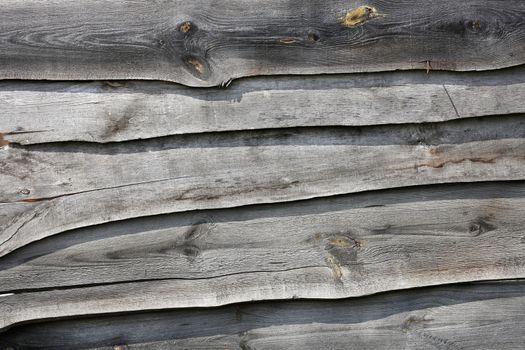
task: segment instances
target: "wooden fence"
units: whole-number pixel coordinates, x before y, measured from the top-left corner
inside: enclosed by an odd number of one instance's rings
[[[301,0],[86,0],[80,1],[0,0],[0,349],[354,349],[522,349],[525,342],[525,165],[525,0],[373,0],[369,1]]]

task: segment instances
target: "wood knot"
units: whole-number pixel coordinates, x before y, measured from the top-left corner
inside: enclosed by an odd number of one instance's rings
[[[425,317],[415,316],[417,315],[412,315],[403,321],[403,322],[401,326],[402,331],[405,333],[412,331],[422,326],[422,324],[426,321]]]
[[[309,32],[307,36],[308,41],[312,43],[314,43],[320,41],[320,35],[318,33],[314,32]]]
[[[471,20],[469,24],[472,29],[472,30],[476,31],[480,29],[481,29],[481,23],[477,20]]]
[[[333,247],[342,248],[360,248],[362,244],[358,241],[354,239],[340,236],[332,238],[328,240],[328,244]]]
[[[345,266],[356,265],[358,262],[358,254],[360,254],[363,242],[358,240],[351,237],[349,231],[344,233],[334,234],[330,234],[324,237],[325,245],[324,249],[331,257],[337,261],[339,266],[343,265]]]
[[[188,63],[192,65],[197,72],[202,75],[205,71],[204,65],[197,59],[193,59],[193,58],[188,60]]]
[[[18,192],[19,194],[24,195],[28,195],[32,192],[28,189],[20,189]]]
[[[342,19],[342,24],[346,27],[352,28],[360,26],[364,24],[368,21],[372,19],[385,16],[377,11],[374,7],[363,5],[347,13]]]
[[[189,21],[186,21],[179,25],[179,31],[185,34],[189,33],[193,28],[193,24]]]
[[[188,258],[195,258],[200,255],[200,250],[198,246],[189,244],[187,244],[182,247],[182,254]]]
[[[470,233],[477,236],[480,233],[481,227],[479,224],[475,223],[471,223],[469,226],[469,233]]]
[[[193,225],[183,234],[181,243],[177,244],[177,249],[191,262],[201,254],[201,250],[199,241],[205,236],[209,234],[216,226],[212,218],[206,218],[205,220],[201,220]]]
[[[489,217],[481,217],[483,218],[479,218],[475,221],[470,223],[468,227],[468,232],[472,237],[476,237],[482,234],[495,230],[496,228],[495,226],[489,223]]]
[[[202,59],[196,56],[186,56],[183,60],[184,64],[191,73],[193,75],[198,78],[202,80],[206,80],[210,74],[210,70],[208,64]]]

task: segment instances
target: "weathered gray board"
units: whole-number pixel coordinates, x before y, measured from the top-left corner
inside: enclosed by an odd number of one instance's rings
[[[202,301],[202,306],[221,304],[219,300],[229,285],[251,276],[257,280],[259,291],[252,290],[253,285],[239,284],[229,300],[237,295],[242,299],[259,296],[263,299],[273,299],[285,289],[288,296],[320,296],[316,291],[287,280],[278,281],[280,273],[288,271],[334,289],[333,293],[343,296],[365,294],[391,289],[479,279],[516,278],[525,275],[525,249],[523,221],[525,214],[525,182],[491,182],[475,184],[427,186],[374,192],[282,204],[260,205],[239,208],[190,212],[143,218],[90,227],[56,235],[21,248],[0,260],[0,293],[29,290],[33,291],[61,287],[169,279],[195,280],[195,290],[214,279],[218,280],[214,298]]]
[[[205,307],[254,300],[305,298],[337,298],[357,296],[389,290],[473,280],[520,278],[525,274],[525,232],[523,228],[525,182],[506,182],[418,187],[358,194],[286,204],[277,204],[179,214],[126,221],[73,231],[36,242],[0,259],[2,293],[17,292],[0,298],[0,329],[24,321],[95,314],[185,307]]]
[[[466,350],[523,349],[525,322],[525,283],[521,281],[436,287],[387,293],[369,297],[336,301],[302,301],[272,302],[241,304],[211,309],[190,309],[89,318],[23,325],[11,329],[4,334],[0,346],[21,349],[70,349],[93,348],[108,350],[123,349],[237,349],[241,350],[270,349],[372,349],[461,349]]]
[[[525,66],[497,71],[460,73],[434,72],[428,75],[413,71],[366,74],[313,76],[309,78],[291,76],[244,79],[233,83],[227,88],[196,89],[168,83],[127,81],[93,82],[65,82],[43,83],[9,81],[0,84],[0,115],[3,115],[0,131],[6,141],[24,144],[65,141],[109,142],[158,137],[177,134],[275,128],[326,126],[348,126],[434,122],[482,116],[525,113]]]
[[[0,104],[0,348],[83,348],[87,347],[134,348],[334,348],[522,348],[525,341],[524,281],[504,282],[525,277],[525,2],[516,0],[416,1],[245,1],[86,0],[81,2],[0,0],[0,80]],[[447,287],[435,285],[488,280],[501,282]],[[55,82],[18,81],[12,79],[75,80]],[[167,80],[189,86],[155,81],[127,81],[123,79]],[[273,75],[234,81],[230,79],[257,75]],[[321,73],[357,73],[351,74],[303,76]],[[298,298],[334,300],[284,301]],[[379,291],[385,295],[362,297]]]
[[[258,75],[289,74],[345,73],[405,69],[488,70],[525,64],[525,2],[521,0],[446,0],[362,1],[310,0],[231,0],[219,3],[208,0],[134,0],[90,0],[76,1],[2,0],[0,18],[0,79],[58,79],[62,80],[125,79],[156,79],[173,81],[193,86],[210,86],[223,84],[233,78]]]
[[[0,196],[0,257],[31,242],[66,230],[128,218],[199,209],[221,208],[262,203],[273,203],[396,187],[442,183],[525,179],[525,122],[522,116],[501,116],[452,121],[438,124],[378,126],[374,127],[279,130],[195,135],[111,144],[53,144],[26,146],[8,146],[0,150],[0,186],[6,190]]]

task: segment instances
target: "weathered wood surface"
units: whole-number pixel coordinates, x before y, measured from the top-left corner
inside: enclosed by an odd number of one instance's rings
[[[0,256],[31,242],[70,229],[123,219],[181,211],[229,207],[261,203],[271,203],[397,187],[441,183],[510,180],[525,179],[525,122],[521,116],[500,117],[469,119],[431,125],[398,125],[380,127],[262,131],[184,136],[115,144],[71,144],[67,147],[54,144],[5,147],[0,150],[0,186],[6,190],[0,196]]]
[[[190,309],[77,319],[70,319],[23,325],[12,328],[0,336],[0,345],[17,349],[67,349],[92,348],[112,350],[121,348],[134,349],[273,349],[293,348],[302,349],[483,349],[522,349],[525,338],[525,283],[521,281],[473,284],[437,287],[388,293],[363,298],[334,301],[306,301],[272,302],[233,305],[214,309]]]
[[[81,1],[0,0],[0,287],[0,348],[221,348],[260,349],[407,348],[494,349],[523,348],[525,334],[525,244],[525,2],[520,0],[368,1],[233,0],[223,3],[207,0],[89,0]],[[490,281],[496,282],[436,287],[446,283]]]
[[[525,113],[525,66],[495,72],[463,73],[432,72],[428,75],[418,72],[396,72],[369,74],[316,76],[308,78],[300,77],[279,77],[246,79],[234,83],[226,89],[196,89],[168,83],[124,81],[118,82],[60,82],[50,83],[6,82],[0,83],[0,131],[7,141],[24,144],[65,141],[111,142],[147,138],[178,134],[255,129],[339,125],[344,126],[436,122],[454,119],[493,115]]]
[[[525,256],[522,219],[525,214],[525,182],[433,186],[384,191],[284,204],[263,205],[240,208],[182,213],[131,220],[77,230],[48,238],[18,250],[0,260],[0,292],[5,293],[23,290],[33,290],[110,283],[170,279],[195,280],[196,286],[217,278],[217,295],[211,300],[218,300],[231,282],[248,276],[255,277],[260,291],[257,295],[264,299],[274,299],[275,292],[285,288],[288,297],[311,291],[301,291],[306,287],[284,280],[277,284],[278,276],[283,272],[292,272],[299,277],[315,280],[340,296],[358,295],[398,288],[483,279],[514,278],[524,275]],[[251,293],[252,285],[238,283],[240,294]]]
[[[0,328],[15,323],[36,319],[182,307],[207,307],[254,300],[305,298],[339,298],[364,295],[389,290],[468,281],[519,278],[525,275],[525,232],[523,226],[525,206],[525,182],[430,186],[383,191],[292,203],[179,214],[120,222],[70,232],[39,241],[18,250],[0,260],[1,293],[17,292],[0,299]]]
[[[460,1],[406,0],[402,1],[372,0],[366,3],[355,1],[316,0],[307,2],[300,0],[267,0],[261,1],[233,0],[221,4],[208,0],[183,1],[115,0],[95,0],[75,1],[2,0],[0,18],[0,79],[49,79],[72,80],[117,79],[156,79],[173,81],[193,86],[210,86],[223,84],[233,78],[257,75],[290,74],[345,73],[406,69],[463,70],[486,70],[525,64],[525,2],[518,0],[470,0]]]

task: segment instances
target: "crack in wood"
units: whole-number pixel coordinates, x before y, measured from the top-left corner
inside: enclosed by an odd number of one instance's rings
[[[112,282],[90,283],[79,285],[65,285],[52,287],[32,288],[28,288],[12,290],[2,290],[2,293],[8,294],[7,298],[11,295],[17,295],[21,293],[36,293],[49,291],[68,290],[77,290],[85,288],[112,286],[146,283],[152,282],[175,281],[203,281],[220,279],[235,276],[244,276],[260,274],[272,274],[305,270],[320,268],[326,268],[326,265],[304,265],[304,266],[282,269],[250,270],[221,274],[213,275],[202,277],[177,277],[155,278],[136,278]],[[293,298],[298,299],[297,294]],[[289,299],[293,299],[291,295]]]
[[[454,110],[457,117],[460,118],[462,118],[461,117],[455,104],[452,99],[450,94],[445,85],[444,84],[442,85],[445,92]]]
[[[437,169],[445,168],[444,167],[449,164],[460,164],[466,162],[478,163],[485,164],[493,164],[499,159],[507,158],[511,159],[524,160],[525,156],[512,156],[506,157],[496,156],[498,157],[486,158],[476,157],[459,159],[457,160],[444,160],[436,159],[426,163],[417,163],[413,166],[416,170],[422,167],[427,167]]]
[[[99,191],[109,190],[130,187],[142,185],[147,184],[158,183],[175,180],[186,178],[186,175],[181,177],[177,177],[155,180],[151,180],[142,182],[138,182],[126,184],[115,186],[111,186],[98,188],[82,191],[61,194],[56,196],[36,198],[31,198],[25,199],[9,202],[0,202],[0,204],[19,203],[30,203],[48,201],[60,198]]]
[[[0,244],[0,248],[7,244],[10,241],[19,233],[21,229],[27,225],[27,224],[41,215],[48,207],[46,206],[40,206],[42,207],[37,207],[27,219],[23,221],[23,223],[19,225],[9,237],[3,240]],[[12,226],[7,227],[11,229]]]

